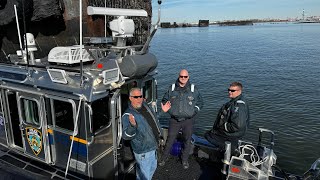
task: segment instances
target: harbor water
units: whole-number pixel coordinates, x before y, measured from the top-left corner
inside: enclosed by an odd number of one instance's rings
[[[212,127],[218,111],[222,104],[229,100],[227,89],[230,83],[234,81],[240,81],[244,86],[244,94],[250,107],[251,124],[245,139],[255,142],[258,140],[258,128],[263,127],[275,132],[275,145],[274,150],[278,157],[277,163],[283,170],[293,173],[302,175],[320,155],[320,41],[320,24],[298,24],[282,23],[278,24],[262,23],[251,26],[219,26],[159,29],[151,43],[151,52],[157,56],[159,61],[157,78],[158,84],[158,99],[160,100],[167,89],[177,78],[180,69],[185,68],[189,71],[191,82],[196,84],[200,91],[204,100],[204,106],[195,124],[195,134],[202,135]],[[161,123],[167,126],[167,118],[161,118]]]

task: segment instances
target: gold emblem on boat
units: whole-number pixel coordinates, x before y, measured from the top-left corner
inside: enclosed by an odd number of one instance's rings
[[[42,139],[41,132],[37,129],[31,127],[27,127],[26,130],[26,134],[28,142],[31,148],[35,155],[37,155],[41,152],[42,148]]]

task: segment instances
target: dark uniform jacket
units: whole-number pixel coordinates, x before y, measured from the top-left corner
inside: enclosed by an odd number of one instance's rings
[[[182,121],[186,119],[189,119],[193,117],[199,112],[203,105],[203,101],[201,95],[195,85],[193,93],[191,90],[191,85],[188,80],[188,82],[184,87],[180,87],[178,79],[175,84],[175,88],[172,92],[172,86],[169,87],[167,91],[164,95],[162,101],[163,105],[164,104],[168,101],[172,102],[171,103],[171,107],[168,112],[172,118],[177,120],[178,121]]]
[[[220,109],[212,130],[215,135],[224,137],[227,139],[239,139],[244,136],[247,129],[249,125],[249,108],[242,95],[239,95],[239,96],[233,99],[232,99],[227,103],[223,105]]]

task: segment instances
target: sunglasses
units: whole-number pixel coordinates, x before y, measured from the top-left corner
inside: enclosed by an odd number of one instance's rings
[[[228,93],[230,90],[230,92],[234,92],[239,90],[228,89]]]
[[[141,98],[142,98],[142,95],[138,96],[130,96],[136,99]]]
[[[188,78],[188,76],[178,76],[181,78]]]

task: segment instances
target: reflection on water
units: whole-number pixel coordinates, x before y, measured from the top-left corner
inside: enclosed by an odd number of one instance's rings
[[[228,100],[227,88],[232,81],[239,81],[243,83],[245,96],[250,104],[251,120],[251,127],[245,139],[257,142],[258,127],[263,127],[274,131],[276,136],[275,143],[275,151],[278,157],[278,165],[288,171],[301,174],[308,169],[313,161],[320,157],[320,83],[319,79],[320,65],[320,24],[256,24],[252,26],[239,26],[225,27],[213,26],[201,28],[196,27],[171,29],[160,29],[153,40],[151,46],[151,52],[157,55],[159,61],[157,78],[159,99],[161,99],[165,91],[176,79],[180,69],[185,68],[189,70],[191,81],[197,85],[200,90],[205,101],[205,105],[195,126],[195,133],[201,135],[212,126],[220,106]],[[165,119],[162,123],[166,123]]]

